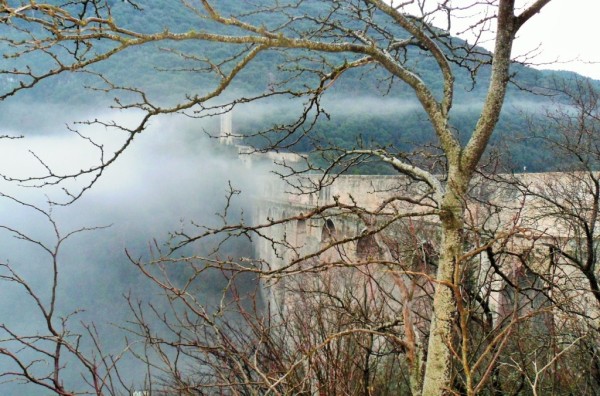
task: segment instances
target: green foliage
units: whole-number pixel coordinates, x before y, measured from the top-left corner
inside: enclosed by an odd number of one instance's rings
[[[145,91],[151,101],[160,106],[179,102],[189,95],[200,95],[213,89],[217,82],[214,75],[206,72],[208,64],[202,58],[209,57],[217,64],[244,47],[192,41],[152,43],[129,49],[104,62],[90,66],[87,73],[64,74],[40,84],[35,90],[20,93],[13,101],[27,103],[34,101],[96,106],[108,105],[116,94],[123,100],[136,101],[136,96],[118,91],[99,95],[97,91],[87,92],[80,87],[107,89],[107,84],[92,73],[101,73],[118,87],[133,87]],[[302,139],[293,149],[310,153],[316,146],[349,148],[364,147],[392,147],[400,151],[409,151],[436,143],[430,123],[423,111],[419,110],[413,93],[405,85],[386,79],[387,74],[384,70],[373,68],[365,70],[352,70],[342,76],[324,98],[325,108],[331,117],[321,117],[309,139]],[[513,68],[515,85],[509,89],[506,105],[491,145],[497,149],[504,146],[515,169],[550,170],[554,164],[544,160],[548,155],[522,139],[528,128],[528,117],[553,105],[553,89],[559,80],[579,78],[574,73],[543,71],[517,64]],[[108,1],[115,22],[128,29],[150,33],[167,29],[176,32],[202,30],[234,34],[239,32],[200,18],[180,1],[145,0],[138,10],[125,1]],[[454,65],[455,83],[455,104],[451,117],[452,127],[462,141],[467,141],[474,126],[487,88],[490,73],[489,65],[479,68],[475,86],[468,70]],[[267,92],[270,83],[286,81],[294,72],[280,67],[286,60],[280,52],[271,50],[259,55],[232,83],[227,92],[240,96]],[[436,96],[442,93],[441,74],[435,61],[419,50],[411,49],[407,54],[405,66],[415,71],[432,89]],[[262,119],[246,120],[240,115],[243,124],[236,126],[247,133],[292,121],[276,109]],[[302,17],[304,12],[316,15],[326,11],[319,1],[307,1],[298,9],[289,9],[300,17],[294,24],[297,33],[309,30],[314,22]],[[53,64],[50,56],[36,55],[35,61],[29,56],[19,59],[10,58],[2,60],[0,66],[9,69],[11,65],[30,63],[41,70]],[[219,2],[218,6],[225,15],[242,13],[256,7],[246,2]],[[247,21],[271,27],[280,22],[275,17],[266,19],[250,12],[243,16]],[[358,103],[384,97],[374,105],[341,108],[334,103],[353,97]],[[314,75],[284,83],[287,89],[298,90]],[[333,64],[342,64],[348,55],[336,54],[323,58]],[[367,170],[364,166],[352,172],[389,172],[389,167],[375,166]],[[378,25],[395,30],[398,37],[407,35],[393,26],[389,20],[377,20]],[[267,141],[249,138],[247,143],[265,146]],[[95,51],[105,50],[111,44],[98,42]],[[5,77],[0,83],[8,86],[13,83]],[[361,22],[350,20],[349,25],[358,27]],[[453,38],[455,46],[462,43],[459,39]],[[225,72],[234,65],[225,65]],[[381,112],[383,106],[391,107]]]

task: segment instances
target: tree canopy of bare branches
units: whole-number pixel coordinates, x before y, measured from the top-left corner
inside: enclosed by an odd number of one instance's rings
[[[360,0],[219,2],[207,0],[170,0],[166,5],[183,9],[189,19],[177,26],[140,25],[122,15],[142,15],[155,5],[134,1],[83,0],[64,2],[0,1],[1,43],[6,56],[0,76],[6,79],[0,97],[3,101],[50,81],[74,74],[89,78],[91,89],[104,98],[112,95],[114,108],[135,113],[139,121],[128,125],[96,118],[87,122],[120,131],[121,143],[112,150],[76,131],[93,146],[99,161],[83,169],[57,172],[38,158],[45,171],[36,176],[3,176],[7,180],[35,186],[62,185],[73,179],[86,180],[78,189],[65,189],[67,204],[79,199],[130,148],[155,117],[178,114],[197,119],[221,114],[257,101],[291,101],[298,112],[283,122],[235,136],[253,144],[253,152],[291,151],[306,139],[327,162],[323,167],[308,159],[298,168],[284,162],[277,172],[285,187],[303,199],[326,191],[339,179],[338,173],[369,161],[383,162],[395,170],[404,184],[372,206],[334,196],[293,216],[259,218],[255,224],[229,221],[228,210],[238,192],[231,186],[221,226],[175,232],[173,244],[147,263],[130,256],[145,276],[164,290],[173,303],[172,317],[154,312],[172,339],[153,332],[136,301],[129,301],[136,320],[131,332],[146,339],[149,355],[139,356],[144,363],[164,371],[163,385],[186,395],[227,388],[232,394],[343,393],[340,383],[346,380],[356,394],[389,394],[407,390],[414,394],[431,395],[518,392],[527,385],[535,395],[547,386],[546,373],[587,337],[587,328],[556,320],[550,307],[576,298],[554,288],[566,287],[543,264],[533,265],[542,236],[532,231],[524,214],[528,197],[542,194],[513,182],[506,192],[514,204],[485,196],[486,180],[475,177],[501,113],[511,78],[512,48],[522,26],[538,15],[551,0],[505,0],[452,2]],[[336,146],[312,132],[317,123],[328,116],[322,100],[343,83],[350,94],[353,80],[370,73],[378,74],[381,92],[414,98],[435,134],[435,142],[415,153],[359,142],[351,149]],[[578,255],[571,254],[560,241],[551,243],[551,259],[559,256],[584,275],[596,299],[598,294],[594,233],[598,201],[597,159],[584,155],[581,142],[595,147],[586,127],[588,119],[597,120],[597,101],[577,92],[580,112],[563,128],[569,133],[577,123],[579,134],[553,143],[573,152],[581,162],[594,204],[583,212],[579,203],[545,194],[539,197],[549,211],[560,208],[566,228],[577,228]],[[167,65],[150,65],[155,72],[200,76],[199,85],[183,82],[175,94],[157,92],[135,81],[123,81],[110,68],[129,56],[156,52],[178,60]],[[258,258],[226,257],[217,253],[183,258],[176,255],[185,248],[217,237],[219,247],[236,237],[266,240],[280,266]],[[458,73],[467,73],[476,85],[481,70],[490,71],[481,110],[471,130],[459,130],[453,123]],[[285,291],[287,304],[271,317],[267,301],[250,304],[239,296],[235,279],[243,273],[255,274]],[[193,291],[201,272],[216,267],[231,280],[224,300],[211,310],[196,300]],[[301,250],[296,241],[274,237],[271,230],[315,220],[323,220],[321,245],[314,251]],[[258,59],[270,59],[278,73],[261,92],[243,92],[237,83],[251,77]],[[563,345],[545,360],[543,334],[535,329],[546,320]],[[352,216],[366,226],[358,235],[343,235],[330,218]],[[466,43],[449,35],[468,16],[471,21],[465,29],[474,40]],[[170,265],[183,264],[191,277],[181,284],[172,280]],[[514,337],[540,337],[525,348],[512,341]],[[493,49],[484,52],[478,43],[493,36]],[[424,62],[434,65],[435,80],[424,75]],[[354,258],[343,249],[350,243],[357,245]],[[228,311],[235,311],[235,320],[226,321]],[[153,363],[147,356],[158,356],[162,363]],[[335,290],[337,280],[346,286]],[[394,386],[385,386],[395,376]]]

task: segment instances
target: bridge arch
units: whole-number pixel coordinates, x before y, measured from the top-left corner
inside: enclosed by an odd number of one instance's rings
[[[324,243],[328,243],[336,239],[337,237],[337,232],[335,224],[331,219],[326,219],[321,231],[321,242]]]
[[[356,255],[359,260],[377,259],[380,257],[380,247],[376,240],[375,236],[371,234],[367,234],[362,236],[357,240],[356,247]]]
[[[306,241],[307,233],[307,224],[305,219],[299,219],[296,223],[296,247],[301,248],[305,245]]]

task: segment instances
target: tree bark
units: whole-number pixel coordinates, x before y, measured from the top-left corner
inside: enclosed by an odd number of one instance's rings
[[[456,304],[454,298],[455,274],[461,269],[459,260],[463,252],[463,197],[467,184],[465,179],[457,175],[448,179],[448,189],[443,198],[440,217],[441,221],[441,250],[436,279],[437,284],[435,290],[433,305],[433,314],[429,336],[428,353],[422,395],[426,396],[441,395],[445,394],[451,382],[451,351],[449,347],[452,341],[452,333],[453,323],[456,317]]]

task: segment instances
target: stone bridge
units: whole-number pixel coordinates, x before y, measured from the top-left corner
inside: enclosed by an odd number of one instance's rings
[[[266,239],[261,240],[256,247],[259,257],[277,267],[283,266],[297,258],[317,251],[334,240],[354,240],[342,245],[346,259],[351,260],[363,254],[361,249],[368,247],[363,243],[359,243],[363,234],[370,228],[376,226],[370,220],[374,218],[374,213],[381,209],[382,203],[391,199],[401,191],[407,191],[407,181],[405,177],[389,176],[345,175],[326,182],[319,188],[321,181],[318,176],[307,178],[309,186],[305,183],[305,193],[292,192],[293,187],[282,181],[267,184],[260,204],[255,207],[254,220],[260,223],[285,219],[290,220],[275,225],[267,230]],[[383,217],[393,216],[394,211],[398,213],[409,208],[405,203],[399,201],[381,211]],[[283,242],[274,248],[272,240]]]
[[[291,185],[281,180],[268,182],[254,206],[252,224],[273,225],[261,229],[262,237],[254,240],[255,255],[274,271],[285,271],[290,274],[298,273],[307,260],[354,265],[372,258],[395,261],[404,265],[413,261],[427,262],[429,255],[436,254],[432,242],[437,241],[438,219],[434,214],[435,206],[424,183],[417,183],[404,176],[355,175],[331,176],[310,175],[304,177],[304,181],[293,180]],[[515,252],[528,250],[535,255],[537,250],[546,261],[549,256],[547,251],[550,244],[569,251],[577,232],[565,218],[555,212],[541,196],[550,197],[558,206],[565,200],[570,205],[589,205],[591,199],[588,175],[569,173],[526,173],[517,175],[496,175],[491,178],[482,176],[473,182],[473,187],[465,201],[466,230],[473,230],[474,241],[465,236],[467,250],[492,239],[509,244],[508,248]],[[238,143],[238,136],[233,129],[231,112],[222,117],[220,135],[221,144],[235,145],[240,158],[247,167],[253,166],[255,162],[284,163],[288,166],[307,160],[305,156],[291,153],[259,152]],[[480,261],[479,269],[490,268],[485,255],[479,254],[472,259]],[[511,272],[518,275],[519,271],[516,266]],[[573,207],[574,212],[581,211],[582,207]],[[295,188],[293,184],[301,184],[302,188]],[[275,283],[280,281],[274,274]]]
[[[405,266],[415,262],[428,263],[430,255],[436,255],[434,246],[437,240],[438,222],[437,216],[424,214],[435,212],[432,200],[427,197],[426,184],[412,182],[404,176],[337,176],[323,182],[321,175],[307,176],[302,184],[306,187],[303,194],[282,180],[266,184],[260,203],[255,206],[254,223],[274,225],[263,230],[263,237],[255,241],[255,250],[258,258],[262,260],[273,270],[283,270],[290,274],[300,273],[307,260],[322,263],[333,262],[342,266],[360,265],[372,259],[396,262]],[[486,180],[480,183],[476,181],[466,204],[467,227],[477,231],[472,234],[480,238],[484,229],[490,231],[482,239],[504,238],[513,252],[531,249],[532,255],[538,252],[541,257],[547,257],[547,245],[544,240],[567,243],[573,234],[560,219],[544,214],[544,203],[534,196],[528,196],[511,184],[500,181]],[[522,174],[511,180],[539,192],[567,183],[568,174]],[[271,288],[271,300],[281,305],[285,301],[280,288]],[[484,253],[472,258],[479,261],[478,267],[484,270],[490,266]],[[466,241],[468,250],[486,241]],[[419,269],[429,273],[436,270],[432,267]],[[518,276],[519,268],[506,270]],[[385,225],[385,230],[377,231]]]
[[[275,250],[270,242],[260,244],[257,248],[258,256],[269,262],[283,264],[296,256],[318,250],[321,245],[334,236],[337,240],[355,238],[355,245],[365,231],[376,226],[378,215],[383,219],[397,218],[410,217],[421,224],[435,225],[438,221],[435,215],[434,201],[428,198],[425,183],[416,183],[403,176],[343,175],[324,180],[317,175],[304,178],[302,191],[281,180],[266,184],[253,214],[255,223],[276,222],[267,232],[269,238],[287,242],[280,250],[287,250],[291,247],[297,251],[288,252]],[[473,227],[484,221],[488,227],[507,229],[519,221],[522,229],[537,230],[551,236],[558,236],[565,231],[553,219],[540,216],[540,204],[533,198],[525,197],[511,185],[488,181],[481,183],[476,182],[466,206],[467,220]],[[545,186],[549,179],[560,184],[561,174],[522,174],[517,176],[519,182],[525,185],[536,185]],[[350,258],[355,256],[357,247],[348,245],[346,249]],[[323,211],[307,218],[307,214],[321,210]],[[324,211],[324,209],[335,204],[339,206]],[[278,224],[281,219],[289,220]]]

